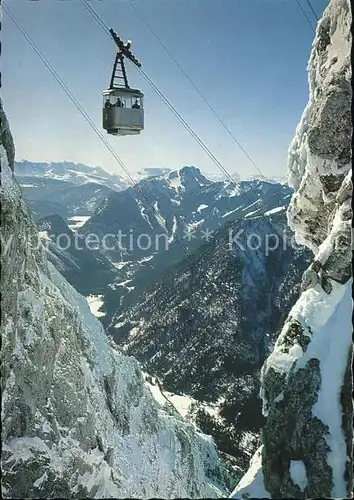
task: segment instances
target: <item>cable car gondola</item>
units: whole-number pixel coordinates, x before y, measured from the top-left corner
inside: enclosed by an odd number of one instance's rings
[[[141,64],[130,51],[131,42],[124,43],[111,28],[110,32],[118,48],[116,58],[114,64],[109,88],[103,92],[103,128],[111,135],[117,135],[119,136],[140,134],[144,127],[144,105],[143,101],[144,95],[140,90],[130,88],[124,63],[125,56],[140,68]]]

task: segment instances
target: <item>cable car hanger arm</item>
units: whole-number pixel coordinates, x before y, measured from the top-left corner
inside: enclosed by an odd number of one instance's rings
[[[122,57],[126,57],[132,61],[136,66],[141,67],[141,64],[139,60],[134,56],[130,50],[131,42],[124,43],[122,39],[117,35],[113,29],[110,29],[109,31],[118,48],[118,52],[121,56]]]

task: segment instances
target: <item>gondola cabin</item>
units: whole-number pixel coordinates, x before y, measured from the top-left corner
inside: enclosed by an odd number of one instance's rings
[[[144,114],[143,101],[144,95],[141,91],[134,89],[121,87],[105,90],[103,93],[103,127],[108,134],[121,136],[126,135],[134,135],[139,134],[144,128]]]

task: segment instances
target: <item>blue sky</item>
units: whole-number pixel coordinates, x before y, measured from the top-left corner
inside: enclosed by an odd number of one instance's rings
[[[314,35],[295,0],[134,0],[135,6],[162,40],[249,153],[264,175],[285,175],[288,146],[308,98],[307,63]],[[120,167],[9,18],[3,13],[2,81],[4,105],[10,120],[17,150],[16,158],[37,161],[58,161],[67,160],[102,166],[108,171],[122,173]],[[101,93],[108,85],[116,47],[79,0],[3,0],[97,126],[101,128]],[[177,109],[229,172],[237,171],[243,175],[256,175],[257,171],[243,154],[148,29],[127,0],[91,0],[90,4],[108,24],[123,38],[132,40],[132,50],[142,62],[144,70]],[[206,171],[217,171],[217,167],[176,119],[133,66],[129,64],[130,84],[145,92],[145,131],[139,136],[125,138],[105,136],[131,172],[147,167],[161,166],[175,168],[185,165],[195,165]],[[313,7],[320,16],[329,1],[312,0]],[[311,21],[315,22],[305,0],[300,0]]]

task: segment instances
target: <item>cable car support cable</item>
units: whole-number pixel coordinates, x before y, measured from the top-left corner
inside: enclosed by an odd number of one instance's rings
[[[204,142],[186,121],[171,102],[168,99],[145,72],[142,68],[138,66],[137,69],[155,92],[161,99],[196,141],[216,165],[233,184],[235,181],[231,175]],[[89,3],[85,0],[81,0],[81,2],[99,23],[102,28],[106,33],[111,31],[107,24]],[[283,243],[283,238],[270,220],[265,215],[263,210],[259,209],[260,213],[272,228],[280,239]],[[251,204],[252,202],[245,192],[240,189],[241,193]]]
[[[137,181],[132,176],[123,161],[113,149],[100,131],[96,126],[80,104],[73,95],[55,70],[20,24],[7,6],[3,5],[4,10],[9,16],[30,45],[45,65],[83,116],[90,126],[102,141],[121,167],[131,181],[134,188],[145,198],[160,224],[164,229],[164,221],[144,192],[137,185]],[[171,103],[162,94],[149,77],[145,74],[146,78],[161,96],[166,103],[171,109],[175,109]],[[183,247],[188,258],[195,264],[192,256],[184,244],[183,244],[181,239],[174,241]],[[267,221],[282,241],[282,238],[275,227],[267,217]],[[251,201],[247,195],[247,194],[241,191],[245,197],[251,204]],[[204,144],[194,132],[191,128],[197,140]],[[181,115],[175,110],[186,125],[189,127]],[[211,155],[218,161],[211,151],[207,148]],[[230,175],[225,168],[226,174]],[[98,20],[98,15],[94,17]],[[230,180],[234,183],[234,178]],[[260,214],[265,217],[264,213]],[[220,164],[222,169],[224,167]],[[87,6],[86,2],[83,3]]]
[[[305,0],[310,9],[314,16],[317,22],[319,21],[319,19],[315,10],[311,2],[311,0]]]
[[[40,50],[13,15],[8,6],[3,4],[2,7],[9,16],[25,38],[53,76],[58,82],[73,103],[84,117],[90,126],[99,137],[116,160],[129,178],[134,184],[136,181],[131,175],[123,161],[113,149],[99,129],[98,129],[84,109],[74,96],[58,74],[51,65]]]
[[[113,156],[125,172],[132,183],[132,187],[138,191],[142,195],[149,205],[161,226],[168,236],[167,230],[165,226],[165,222],[161,216],[157,211],[154,205],[148,198],[143,190],[137,185],[137,181],[133,178],[123,161],[113,149],[100,131],[60,77],[43,54],[20,24],[7,6],[3,4],[3,8],[8,15],[30,45],[63,89],[73,103],[83,116],[90,126],[102,141]],[[185,253],[187,258],[194,270],[197,263],[193,254],[191,254],[181,239],[177,239],[173,242],[181,246]],[[282,238],[275,227],[267,217],[266,220],[273,229],[280,239],[280,242],[284,243]],[[168,279],[173,273],[173,268],[169,272],[163,271],[161,274],[161,278]],[[241,193],[251,202],[246,193],[245,193],[240,189]],[[199,257],[201,258],[208,250],[207,248]],[[148,189],[151,193],[152,189]],[[265,217],[264,213],[261,214]]]
[[[313,32],[315,32],[315,28],[312,23],[312,22],[308,16],[301,3],[300,0],[296,0],[297,4],[299,7],[306,20],[310,27]]]
[[[100,131],[96,126],[80,104],[43,54],[6,5],[2,5],[4,10],[42,61],[55,79],[60,85],[70,99],[83,116],[90,126],[102,141],[126,174],[131,182],[132,187],[138,191],[147,202],[149,206],[152,210],[157,220],[162,228],[169,237],[166,227],[165,229],[165,222],[161,216],[156,210],[153,202],[149,200],[145,192],[137,185],[137,180],[133,178],[123,161],[113,149]],[[194,258],[189,252],[187,248],[180,238],[179,240],[175,240],[175,243],[180,245],[184,250],[188,259],[190,260],[192,265],[196,265]],[[149,192],[153,192],[150,188]]]
[[[204,102],[220,123],[224,129],[230,136],[254,167],[260,175],[265,176],[255,162],[228,126],[226,125],[224,121],[202,92],[200,90],[191,78],[171,52],[155,31],[152,27],[146,20],[138,9],[133,0],[129,0],[129,3],[139,17],[166,52],[179,69],[195,90]]]
[[[210,149],[181,115],[175,107],[159,89],[157,86],[141,67],[138,67],[138,70],[146,81],[147,81],[154,91],[167,106],[180,122],[192,136],[206,153],[228,179],[232,182],[235,181],[231,175]],[[93,8],[92,6],[88,4],[86,0],[80,0],[84,5],[92,14],[97,19],[99,19],[99,23],[104,30],[110,32],[110,29],[105,22]],[[240,144],[238,143],[241,148],[263,177],[262,172],[258,168],[252,159]]]
[[[231,182],[235,182],[231,175],[222,164],[218,159],[206,145],[204,142],[192,128],[182,116],[175,107],[168,99],[141,67],[142,66],[137,66],[138,71],[149,84],[155,92],[171,111],[181,123],[197,142],[210,158]],[[85,0],[81,0],[81,2],[85,7],[94,17],[99,23],[103,30],[107,33],[111,33],[111,30],[102,18],[89,3]]]

